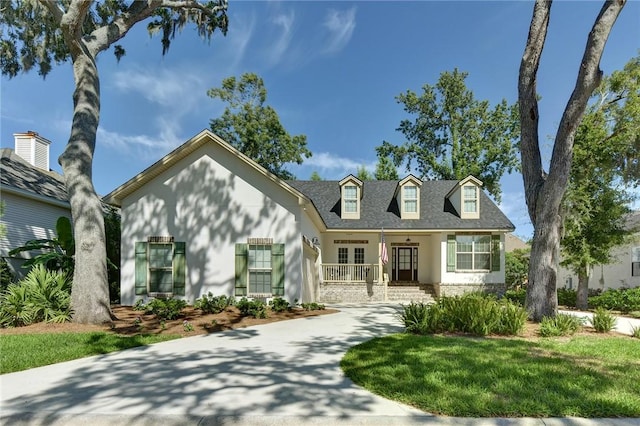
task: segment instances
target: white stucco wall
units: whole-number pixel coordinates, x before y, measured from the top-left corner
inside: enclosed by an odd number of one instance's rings
[[[234,295],[235,243],[246,243],[248,238],[272,238],[274,243],[285,243],[285,297],[291,302],[301,298],[302,264],[301,215],[305,214],[299,206],[297,198],[226,150],[214,144],[206,144],[124,200],[122,204],[122,241],[121,296],[123,304],[133,304],[140,296],[134,295],[135,268],[134,249],[136,241],[146,241],[148,236],[173,236],[176,241],[185,241],[187,270],[185,299],[190,302],[210,291],[215,295]]]
[[[11,259],[7,257],[10,250],[23,245],[29,240],[54,238],[56,234],[55,228],[57,219],[62,216],[71,219],[70,207],[63,207],[28,198],[6,191],[2,191],[2,200],[5,206],[4,215],[0,218],[0,222],[6,226],[6,235],[0,239],[0,256],[5,257],[11,267],[22,277],[20,266],[24,261],[18,259],[29,259],[32,253],[26,252],[16,255],[16,259]]]

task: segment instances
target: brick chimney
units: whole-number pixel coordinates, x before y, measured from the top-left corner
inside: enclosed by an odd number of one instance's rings
[[[24,133],[14,133],[15,143],[15,153],[32,165],[49,172],[49,146],[51,142],[32,131],[28,131]]]

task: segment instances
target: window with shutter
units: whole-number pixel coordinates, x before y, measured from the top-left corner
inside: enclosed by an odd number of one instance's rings
[[[186,272],[185,242],[173,242],[171,237],[151,237],[145,242],[136,242],[135,247],[135,295],[173,295],[184,296],[185,292]]]

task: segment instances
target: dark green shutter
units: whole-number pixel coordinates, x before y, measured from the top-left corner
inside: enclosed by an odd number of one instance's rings
[[[455,272],[456,260],[456,235],[447,235],[447,272]]]
[[[271,259],[272,267],[272,272],[271,276],[272,280],[272,294],[276,296],[284,296],[284,284],[285,280],[284,259],[284,244],[272,244],[272,255]]]
[[[500,271],[501,256],[501,252],[500,247],[501,239],[500,235],[492,235],[491,238],[491,271]]]
[[[186,242],[174,242],[173,263],[173,291],[174,295],[185,296],[186,269]]]
[[[235,249],[235,296],[247,296],[247,276],[248,254],[248,244],[236,244]]]
[[[146,242],[135,242],[135,295],[147,295],[147,275],[148,271],[147,254],[147,246],[148,246]]]

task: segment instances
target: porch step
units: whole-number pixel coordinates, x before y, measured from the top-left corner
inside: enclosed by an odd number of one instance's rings
[[[427,284],[417,284],[407,285],[389,284],[387,291],[388,300],[396,302],[421,302],[426,303],[434,301],[434,296],[433,287]]]

